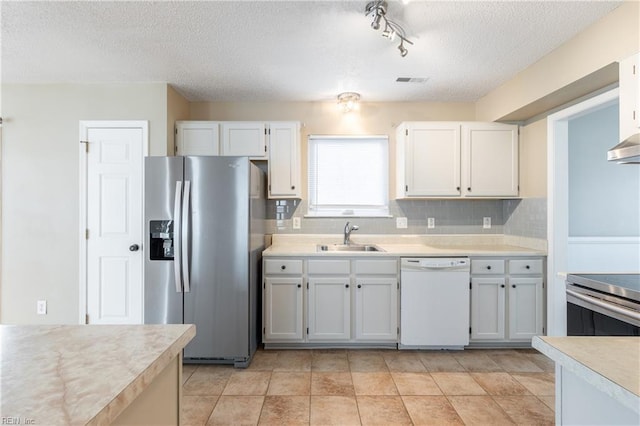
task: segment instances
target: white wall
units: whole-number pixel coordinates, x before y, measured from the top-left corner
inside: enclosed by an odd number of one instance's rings
[[[78,323],[79,258],[79,120],[148,120],[150,124],[150,154],[165,155],[167,148],[167,84],[152,84],[68,85],[2,85],[3,144],[2,149],[2,214],[3,218],[0,323]],[[39,298],[48,300],[48,315],[36,316],[36,302]]]
[[[622,165],[607,161],[606,152],[619,141],[619,118],[618,105],[615,104],[569,121],[569,237],[617,237],[640,236],[640,166],[631,164]]]
[[[585,272],[640,272],[640,167],[634,164],[622,165],[607,161],[605,152],[619,141],[619,118],[618,103],[568,121],[569,195],[568,199],[569,225],[568,251],[567,255],[568,271]]]

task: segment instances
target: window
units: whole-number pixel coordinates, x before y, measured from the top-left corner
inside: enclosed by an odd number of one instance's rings
[[[388,199],[388,136],[322,136],[310,135],[308,141],[308,172],[309,216],[340,216],[389,216]]]

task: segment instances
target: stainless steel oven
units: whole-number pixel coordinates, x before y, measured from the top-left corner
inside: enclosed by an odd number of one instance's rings
[[[569,274],[566,281],[567,307],[567,336],[640,336],[640,274]]]

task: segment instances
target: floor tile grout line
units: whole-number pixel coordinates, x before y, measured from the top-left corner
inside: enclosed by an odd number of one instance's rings
[[[515,424],[518,425],[518,423],[516,419],[515,419],[511,416],[509,414],[498,402],[495,398],[495,397],[491,395],[492,400],[507,417],[510,420]]]
[[[510,420],[514,420],[498,402],[497,398],[510,395],[491,394],[476,378],[473,373],[499,373],[495,371],[485,371],[481,370],[477,371],[473,368],[466,367],[456,360],[456,363],[463,371],[433,371],[428,367],[423,358],[417,356],[417,359],[424,368],[425,376],[429,376],[434,382],[437,388],[451,405],[451,397],[459,395],[446,395],[440,386],[433,377],[433,373],[464,373],[470,376],[475,383],[489,396],[494,403],[500,406],[501,411],[505,413]],[[347,351],[346,356],[347,363],[346,367],[351,377],[352,385],[353,383],[353,373],[365,373],[369,372],[380,373],[386,373],[390,375],[393,384],[403,406],[404,413],[411,419],[409,412],[405,403],[404,397],[408,395],[402,395],[398,386],[394,373],[416,373],[411,366],[404,371],[401,367],[396,371],[392,371],[389,364],[389,359],[382,354],[373,352],[369,355],[381,356],[384,362],[384,370],[382,369],[371,371],[354,371],[351,361],[356,357],[350,356],[353,351]],[[514,377],[513,374],[519,374],[525,376],[553,376],[554,373],[549,371],[542,365],[536,363],[530,358],[528,353],[516,353],[519,357],[532,363],[541,370],[537,372],[521,371],[507,371],[501,368],[500,373],[505,373],[513,380],[525,388],[528,393],[527,397],[535,396],[534,400],[547,410],[555,411],[542,400],[543,397],[553,397],[553,395],[539,395],[526,388],[521,381]],[[307,398],[309,406],[309,424],[311,421],[311,406],[312,394],[311,390],[313,373],[328,372],[344,372],[341,368],[335,370],[331,368],[325,371],[314,371],[312,367],[313,359],[313,352],[311,352],[310,369],[304,369],[299,370],[295,369],[282,371],[283,373],[306,372],[310,378]],[[273,375],[278,366],[272,366],[268,369],[269,375],[269,381],[262,397],[262,405],[260,408],[260,416],[262,416],[265,406],[265,401],[272,383]],[[225,390],[229,383],[231,375],[225,378],[225,383],[220,394],[216,396],[216,400],[210,409],[209,418],[219,403]],[[185,386],[203,366],[197,365],[187,376],[182,385]],[[357,405],[358,415],[362,423],[362,419],[358,402],[358,397],[363,395],[357,395],[353,394]],[[189,396],[201,397],[213,395],[201,395],[198,394]],[[459,418],[460,416],[458,411],[454,409]],[[434,396],[432,395],[416,395],[419,396]],[[522,395],[512,395],[516,396],[524,396]]]

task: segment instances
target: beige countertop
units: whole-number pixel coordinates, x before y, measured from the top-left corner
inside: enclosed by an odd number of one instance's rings
[[[546,255],[546,244],[541,244],[539,240],[527,247],[513,244],[513,240],[506,239],[501,235],[440,235],[434,236],[398,235],[353,235],[351,241],[355,244],[373,244],[384,250],[379,252],[364,252],[342,251],[320,252],[316,249],[318,244],[342,244],[342,235],[274,235],[271,246],[262,253],[264,257],[277,256],[369,256],[379,257],[390,256],[421,257],[430,256],[434,257],[453,256],[542,256]]]
[[[0,418],[19,418],[22,424],[107,424],[114,420],[154,379],[181,351],[195,335],[195,325],[0,325]]]
[[[557,337],[542,336],[533,338],[532,346],[553,360],[558,364],[582,378],[587,382],[606,393],[637,412],[640,412],[640,337],[629,337],[597,336],[580,337],[576,336],[566,337]]]

